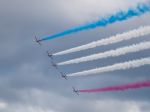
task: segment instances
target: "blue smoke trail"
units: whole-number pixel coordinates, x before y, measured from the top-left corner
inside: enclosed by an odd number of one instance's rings
[[[103,18],[97,21],[84,25],[70,29],[64,31],[45,38],[41,39],[41,41],[48,40],[49,40],[63,36],[70,34],[79,32],[85,30],[93,29],[97,27],[105,27],[106,25],[114,23],[118,21],[123,21],[128,19],[132,17],[139,16],[145,13],[150,11],[150,5],[143,4],[139,4],[135,7],[137,8],[131,8],[126,11],[120,11],[112,15],[105,18]]]

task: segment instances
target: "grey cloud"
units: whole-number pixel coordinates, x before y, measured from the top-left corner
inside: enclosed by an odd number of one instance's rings
[[[55,1],[57,0],[46,0],[41,2],[40,0],[15,0],[11,1],[7,0],[0,0],[0,13],[1,17],[0,22],[0,93],[0,99],[8,104],[7,109],[0,110],[0,112],[18,112],[17,108],[22,112],[26,111],[37,112],[62,112],[79,111],[96,112],[100,111],[111,112],[116,111],[115,107],[119,105],[120,109],[119,112],[132,112],[125,109],[130,108],[140,108],[140,111],[145,112],[149,112],[149,89],[132,90],[130,91],[114,93],[115,92],[96,94],[81,94],[79,97],[73,94],[71,89],[72,85],[79,89],[100,87],[131,82],[133,81],[149,79],[149,66],[142,67],[139,69],[134,69],[126,71],[118,71],[91,77],[69,78],[69,81],[62,80],[57,71],[50,66],[50,59],[46,55],[45,51],[48,50],[52,52],[56,52],[73,47],[84,44],[122,32],[136,28],[142,25],[149,25],[150,14],[148,14],[120,23],[116,23],[105,28],[100,28],[52,40],[47,42],[43,42],[41,47],[34,42],[34,36],[35,34],[40,38],[79,24],[82,21],[76,21],[63,11],[62,2],[68,2],[63,0]],[[98,66],[102,66],[132,59],[150,56],[149,50],[116,58],[104,60],[100,60],[89,63],[84,63],[80,65],[64,66],[59,68],[65,73],[69,73]],[[110,46],[93,49],[60,57],[55,57],[55,61],[59,62],[81,56],[103,51],[138,42],[145,40],[149,40],[149,35],[140,40],[133,40]],[[134,102],[130,107],[127,103]],[[119,103],[125,101],[122,105]]]

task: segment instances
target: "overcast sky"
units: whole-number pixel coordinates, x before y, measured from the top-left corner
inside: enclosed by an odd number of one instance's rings
[[[127,0],[0,0],[0,78],[0,112],[117,112],[150,112],[150,92],[149,88],[145,88],[136,90],[131,90],[123,92],[90,93],[84,94],[80,94],[80,96],[75,95],[72,91],[72,86],[81,89],[95,88],[113,85],[123,84],[150,79],[149,72],[150,74],[150,67],[149,65],[134,69],[117,71],[94,75],[95,76],[81,77],[70,77],[68,81],[61,78],[59,73],[51,66],[50,59],[47,57],[46,52],[48,50],[53,53],[64,50],[94,41],[127,31],[146,25],[150,25],[150,12],[139,17],[135,17],[126,21],[113,24],[103,28],[99,28],[74,34],[44,42],[39,46],[34,40],[34,36],[36,35],[40,38],[77,26],[94,21],[102,17],[113,13],[120,10],[126,10],[130,7],[134,7],[137,3],[142,2],[142,3],[149,0],[133,0],[135,1]],[[110,65],[119,62],[129,61],[129,60],[150,57],[150,50],[145,50],[137,53],[132,53],[122,56],[78,64],[66,66],[61,66],[60,70],[65,73],[70,73],[77,72],[88,69]],[[102,47],[98,47],[95,49],[87,50],[62,56],[58,56],[54,57],[55,62],[59,62],[108,50],[117,48],[119,47],[150,40],[149,35],[140,39],[136,39]]]

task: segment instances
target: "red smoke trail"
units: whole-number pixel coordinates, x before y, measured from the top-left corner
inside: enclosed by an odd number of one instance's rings
[[[136,89],[146,87],[150,87],[150,81],[144,81],[142,82],[137,82],[124,85],[115,86],[111,86],[102,88],[92,89],[82,90],[78,90],[78,92],[90,92],[88,93],[92,92],[90,93],[95,92],[99,92],[114,91],[122,91],[130,89]]]

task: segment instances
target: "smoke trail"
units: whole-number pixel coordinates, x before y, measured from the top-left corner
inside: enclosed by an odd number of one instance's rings
[[[83,93],[87,92],[90,93],[95,92],[99,92],[114,91],[122,91],[130,89],[137,89],[146,87],[150,87],[150,81],[144,81],[142,82],[137,82],[124,85],[115,86],[111,86],[102,88],[93,89],[79,90],[77,91],[79,92],[83,92]]]
[[[138,4],[135,8],[131,8],[126,11],[121,11],[109,16],[99,20],[92,23],[91,23],[81,26],[66,30],[62,32],[55,34],[54,35],[43,38],[42,41],[47,40],[48,40],[59,37],[74,33],[79,32],[85,30],[93,29],[97,27],[103,27],[109,24],[115,23],[115,22],[119,21],[123,21],[128,19],[132,17],[139,16],[145,13],[150,11],[150,7],[148,2],[147,4],[145,3],[146,4],[140,3],[142,4]]]
[[[150,57],[146,58],[145,58],[134,60],[121,63],[119,63],[112,65],[98,68],[89,70],[87,70],[75,73],[69,74],[66,76],[82,76],[93,75],[94,74],[108,72],[118,70],[124,70],[134,68],[140,67],[146,65],[150,65]]]
[[[133,38],[142,38],[142,36],[150,34],[150,26],[143,26],[145,27],[141,27],[137,29],[136,29],[120,34],[118,34],[114,36],[108,37],[110,38],[103,39],[93,42],[91,42],[91,43],[80,46],[73,48],[63,51],[53,54],[56,55],[62,55],[75,52],[84,50],[97,47],[100,46],[111,44],[120,42],[125,40],[129,40]]]
[[[138,44],[134,44],[129,46],[122,47],[117,49],[108,51],[101,53],[99,53],[83,57],[74,59],[67,61],[59,63],[56,64],[58,65],[63,65],[72,64],[76,63],[75,64],[88,61],[91,61],[104,58],[110,57],[114,57],[127,54],[130,53],[138,52],[143,50],[150,49],[150,41],[146,42],[142,42]]]

